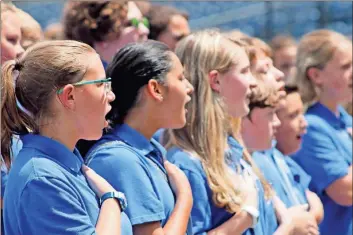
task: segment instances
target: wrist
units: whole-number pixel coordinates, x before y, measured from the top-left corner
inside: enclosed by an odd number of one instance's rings
[[[253,223],[253,219],[252,215],[249,215],[251,214],[245,211],[242,210],[240,211],[239,212],[235,214],[235,218],[237,219],[241,219],[242,222],[241,222],[245,227],[244,226],[245,230],[244,231],[249,228],[251,228],[251,227]]]
[[[126,209],[127,205],[127,201],[125,195],[121,192],[115,191],[111,191],[113,192],[108,192],[103,194],[99,201],[101,207],[104,202],[109,200],[110,202],[113,199],[117,202],[120,207],[121,212],[122,212]]]
[[[252,222],[250,226],[252,228],[254,228],[258,222],[259,217],[259,213],[258,209],[252,206],[248,206],[244,205],[243,207],[242,205],[241,211],[247,213],[250,217]]]

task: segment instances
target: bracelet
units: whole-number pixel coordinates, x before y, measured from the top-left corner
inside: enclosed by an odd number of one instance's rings
[[[116,191],[112,191],[114,192],[108,192],[102,195],[102,197],[100,199],[100,206],[102,206],[103,202],[108,199],[113,198],[117,200],[119,204],[122,213],[126,209],[127,205],[127,201],[125,196],[124,193]]]

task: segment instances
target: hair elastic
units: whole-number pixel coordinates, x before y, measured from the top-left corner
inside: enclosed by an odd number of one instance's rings
[[[15,95],[16,105],[20,110],[28,115],[28,116],[33,117],[33,114],[24,107],[19,101],[16,95],[16,86],[17,80],[19,76],[20,72],[18,69],[14,69],[13,71],[13,75],[14,91]]]

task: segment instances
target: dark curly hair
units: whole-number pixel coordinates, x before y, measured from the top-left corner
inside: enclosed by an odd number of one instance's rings
[[[169,22],[172,16],[176,15],[180,15],[184,17],[188,22],[189,18],[189,17],[187,13],[183,11],[181,11],[173,7],[169,6],[153,4],[150,8],[149,12],[146,16],[148,19],[150,23],[150,32],[148,38],[154,40],[158,40],[158,38],[168,27]]]
[[[64,36],[68,39],[80,41],[93,46],[94,42],[104,41],[113,37],[118,38],[121,32],[121,31],[125,24],[127,18],[128,8],[127,0],[123,2],[119,1],[85,1],[81,2],[68,3],[63,19],[64,31]]]

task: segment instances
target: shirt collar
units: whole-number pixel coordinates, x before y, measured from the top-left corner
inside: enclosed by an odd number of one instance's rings
[[[120,138],[124,141],[131,146],[136,148],[141,151],[142,154],[146,155],[152,151],[154,150],[154,148],[150,141],[146,138],[140,133],[126,124],[121,124],[123,125],[118,126],[113,129],[112,133]]]
[[[233,154],[230,154],[231,160],[235,162],[238,162],[242,157],[244,148],[234,137],[230,136],[229,135],[227,139],[228,143],[229,147],[230,147]]]
[[[346,128],[350,125],[347,122],[347,118],[344,111],[343,107],[339,106],[338,109],[339,113],[339,117],[338,117],[330,110],[325,106],[319,102],[317,102],[309,108],[307,112],[308,114],[313,113],[317,114],[319,116],[325,120],[331,125],[336,128]]]
[[[20,137],[23,143],[23,148],[32,148],[37,150],[43,153],[47,156],[57,161],[64,166],[77,173],[79,172],[83,164],[83,160],[78,150],[75,148],[73,152],[69,150],[66,146],[57,141],[44,136],[32,134],[27,134]]]

